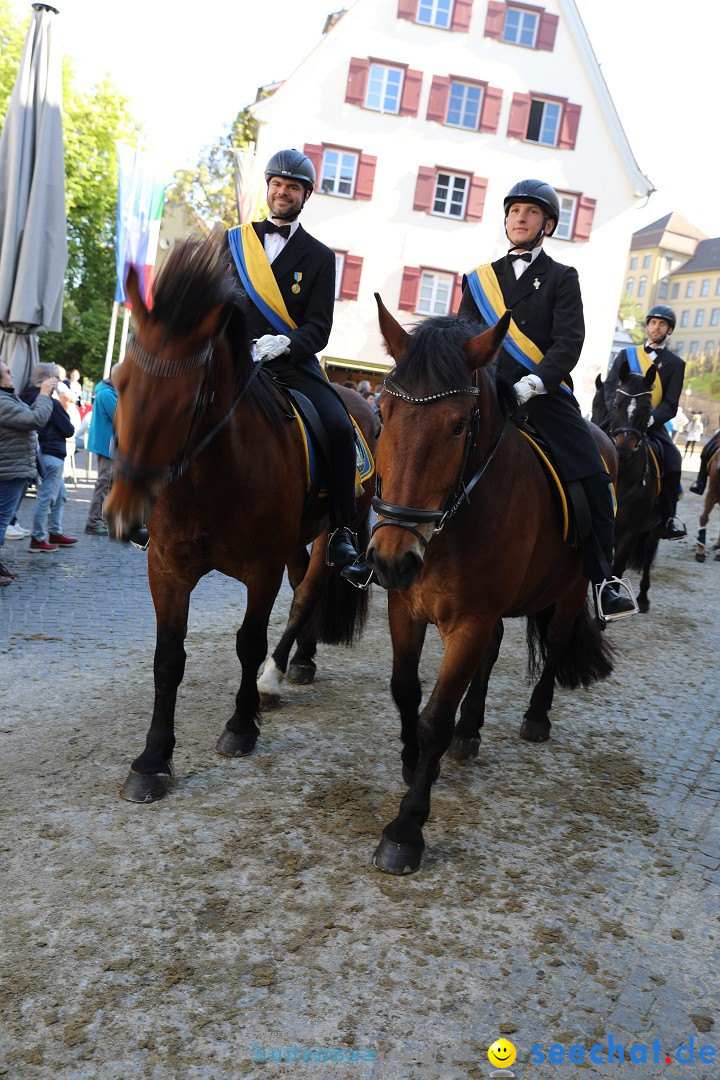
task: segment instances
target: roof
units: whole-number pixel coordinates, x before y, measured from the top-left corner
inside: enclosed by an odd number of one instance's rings
[[[676,212],[672,212],[633,233],[631,243],[631,250],[658,247],[675,250],[691,255],[697,242],[707,239],[707,235],[688,221],[683,216]]]
[[[671,276],[699,273],[705,271],[720,271],[720,237],[702,240],[697,246],[694,256],[671,274]]]

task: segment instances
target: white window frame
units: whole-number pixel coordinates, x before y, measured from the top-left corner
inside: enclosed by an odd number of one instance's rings
[[[720,325],[720,308],[712,308],[711,313],[709,324],[711,326],[716,326]]]
[[[651,257],[648,253],[643,258],[642,269],[649,269],[651,261]]]
[[[416,20],[419,24],[432,26],[443,29],[450,29],[451,25],[454,0],[419,0]],[[448,10],[440,10],[445,8]]]
[[[639,279],[638,284],[638,288],[637,295],[638,299],[643,297],[646,295],[647,285],[647,276],[643,275]]]
[[[416,313],[424,315],[444,315],[449,314],[451,305],[455,280],[452,274],[422,270],[417,300]]]
[[[699,328],[704,325],[705,309],[697,309],[695,313],[694,327]]]
[[[345,263],[345,254],[343,253],[335,252],[335,293],[334,295],[336,300],[340,299]]]
[[[446,125],[466,130],[478,130],[482,109],[484,92],[484,88],[479,84],[464,82],[460,80],[451,80],[448,95],[445,121]],[[450,112],[454,89],[459,89],[462,97],[458,110],[460,121],[450,120]],[[471,92],[479,94],[474,119],[468,115],[469,111],[468,99]],[[465,122],[470,118],[472,122]]]
[[[502,37],[504,42],[518,45],[529,48],[535,48],[540,21],[539,13],[508,5],[506,11]],[[512,20],[514,26],[509,25]]]
[[[566,240],[572,240],[574,231],[578,204],[578,200],[576,196],[558,193],[560,206],[560,217],[554,234],[554,238]]]
[[[634,277],[630,276],[627,279],[626,284],[625,291],[627,295],[632,295],[634,287]]]
[[[526,131],[525,139],[538,145],[549,146],[557,146],[562,121],[563,111],[563,106],[560,102],[538,97],[531,97],[531,114],[532,116],[533,106],[537,103],[543,105],[543,111],[537,139],[532,138]],[[548,122],[548,112],[551,110],[557,110],[557,115],[554,133],[552,139],[542,137]]]
[[[685,298],[693,298],[695,291],[695,280],[690,280],[686,284]]]
[[[700,349],[700,344],[698,340],[690,342],[689,351],[688,355],[695,355],[699,353]]]
[[[630,264],[629,268],[632,272],[633,271],[637,269],[637,256],[632,256],[630,260]]]
[[[320,181],[318,188],[319,193],[350,199],[354,198],[359,159],[359,154],[332,147],[328,147],[323,150]],[[352,165],[352,176],[348,171]],[[331,161],[333,154],[336,160]]]
[[[455,220],[464,220],[467,206],[467,202],[470,185],[468,175],[458,174],[443,170],[438,170],[436,174],[431,213],[436,216],[441,216]],[[454,199],[453,195],[461,188],[462,194],[461,200]],[[443,208],[438,209],[436,205],[439,201],[443,203]],[[441,178],[447,178],[447,185],[441,183]],[[451,212],[451,208],[458,208],[458,212]],[[440,192],[446,188],[445,194]]]
[[[371,63],[369,68],[367,86],[365,98],[365,107],[371,110],[395,115],[399,114],[401,105],[405,71],[403,68],[385,64]],[[392,102],[389,98],[390,87],[389,82],[391,75],[400,75],[397,84],[397,96],[396,107],[392,107]],[[371,103],[371,94],[373,102],[377,100],[377,104]],[[392,87],[392,97],[396,88]]]
[[[707,279],[702,279],[701,283],[700,294],[699,292],[700,297],[705,297],[709,295],[710,287],[710,278],[705,278]]]
[[[689,327],[690,311],[686,309],[682,311],[681,316],[680,322],[680,326],[684,328]]]

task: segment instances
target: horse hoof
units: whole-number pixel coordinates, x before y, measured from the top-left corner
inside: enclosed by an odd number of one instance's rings
[[[649,600],[642,600],[638,599],[638,606],[639,612],[644,614],[648,612],[650,605]]]
[[[288,670],[287,677],[290,682],[299,685],[306,685],[311,684],[314,680],[316,672],[316,664],[291,664]]]
[[[232,758],[248,756],[254,751],[258,736],[258,731],[236,734],[225,728],[218,740],[215,747],[216,752],[221,756]]]
[[[704,553],[696,553],[695,556],[695,560],[699,563],[704,563],[706,557]],[[715,559],[717,559],[717,556],[715,556]]]
[[[165,796],[173,783],[172,775],[162,774],[142,775],[131,770],[120,791],[121,796],[124,800],[135,803],[144,804],[151,803],[159,800]]]
[[[714,556],[714,560],[712,561],[720,561],[720,551],[716,551],[716,553]]]
[[[534,743],[540,743],[548,741],[550,737],[550,731],[551,725],[549,721],[535,720],[529,719],[525,717],[520,729],[520,736],[526,741]]]
[[[416,872],[420,869],[424,844],[401,844],[391,841],[384,834],[372,858],[373,866],[380,871],[398,876],[408,875]]]
[[[270,694],[260,691],[260,706],[263,712],[275,709],[279,707],[281,703],[281,696],[278,694]]]
[[[479,755],[479,749],[481,741],[480,737],[469,738],[454,736],[448,749],[446,756],[457,762],[463,763],[476,759]]]

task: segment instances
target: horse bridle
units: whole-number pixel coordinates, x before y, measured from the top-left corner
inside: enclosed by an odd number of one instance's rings
[[[115,461],[118,475],[136,485],[158,482],[161,488],[168,486],[183,476],[202,451],[225,425],[261,368],[261,363],[255,363],[249,377],[236,395],[230,407],[205,437],[190,450],[191,444],[206,407],[213,403],[215,392],[212,383],[214,348],[212,338],[201,352],[188,357],[166,360],[147,352],[133,336],[127,346],[126,355],[130,356],[139,368],[154,377],[171,378],[203,366],[203,378],[184,440],[179,452],[171,464],[151,467],[136,465],[119,453],[116,436],[113,432],[111,451]],[[223,332],[223,326],[216,336]]]
[[[646,438],[648,427],[643,431],[631,425],[627,425],[612,429],[609,432],[610,437],[614,438],[616,434],[635,435],[638,439],[638,446],[634,452],[639,449],[640,443]],[[644,391],[633,394],[618,388],[615,394],[635,399],[645,396],[651,396],[652,390]]]
[[[372,508],[384,517],[373,526],[372,535],[381,527],[394,526],[406,529],[418,538],[426,549],[429,542],[415,526],[423,524],[435,523],[433,534],[439,533],[456,514],[465,501],[469,501],[469,496],[491,463],[504,435],[506,419],[496,440],[480,467],[467,484],[463,478],[467,464],[476,445],[479,425],[479,401],[480,389],[476,385],[442,390],[430,395],[419,397],[413,396],[403,389],[392,377],[388,376],[384,383],[384,390],[391,395],[412,404],[423,405],[455,395],[473,395],[476,399],[470,418],[461,462],[456,481],[441,507],[437,509],[419,509],[386,502],[381,496],[381,477],[377,476],[377,494],[372,501]]]

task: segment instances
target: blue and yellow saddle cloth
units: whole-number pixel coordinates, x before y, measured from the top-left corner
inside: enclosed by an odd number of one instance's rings
[[[496,324],[506,309],[502,291],[493,266],[488,263],[476,267],[467,277],[469,288],[484,322],[490,327]],[[511,319],[507,335],[503,343],[503,348],[513,359],[533,374],[544,355],[535,343],[521,331],[513,319]],[[560,387],[572,396],[572,389],[563,381]]]
[[[246,224],[228,231],[229,246],[242,284],[251,300],[262,313],[278,334],[285,334],[298,327],[289,314],[273,273],[262,242],[253,228],[252,224]]]
[[[625,349],[630,369],[633,373],[645,375],[650,366],[654,362],[644,350],[644,348],[636,346],[632,346]],[[652,389],[652,404],[653,408],[657,408],[661,401],[663,396],[661,380],[657,377]]]
[[[362,494],[362,484],[373,475],[375,469],[374,460],[363,435],[355,419],[350,417],[353,427],[356,457],[356,495]],[[294,404],[290,401],[295,418],[300,430],[305,452],[306,474],[306,492],[310,491],[316,478],[318,467],[318,461],[317,454],[306,424]],[[324,486],[319,490],[319,495],[327,495],[327,490]]]

